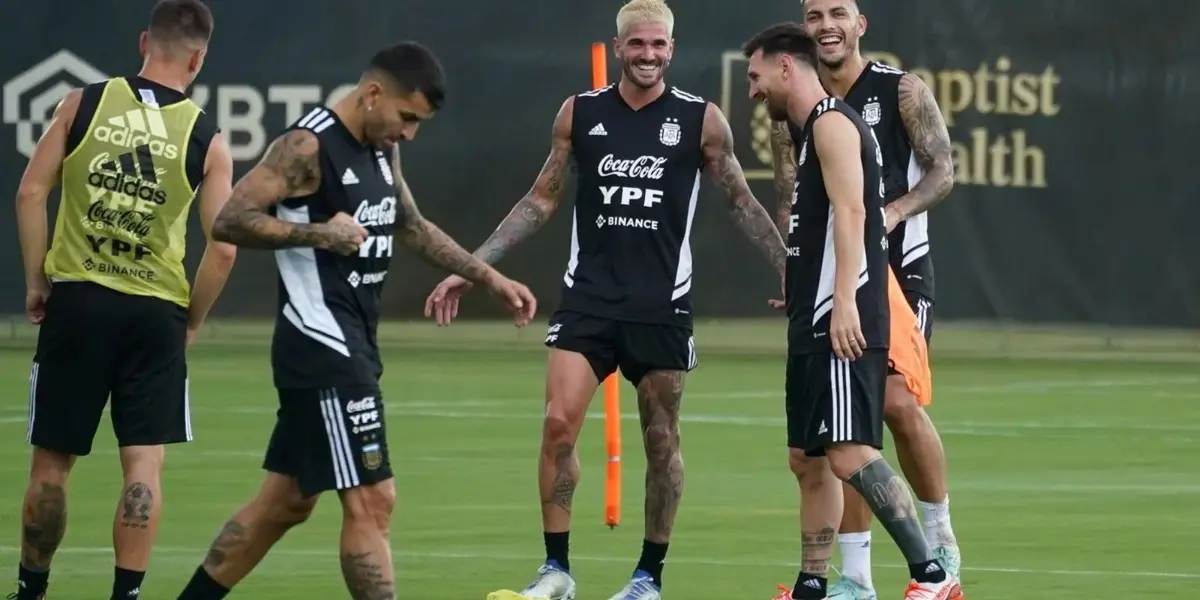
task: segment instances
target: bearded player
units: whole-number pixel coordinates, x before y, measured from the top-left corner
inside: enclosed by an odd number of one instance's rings
[[[868,25],[854,0],[807,0],[804,4],[804,27],[818,41],[819,75],[826,90],[858,111],[876,134],[883,156],[886,226],[889,236],[889,263],[898,278],[905,297],[916,314],[927,341],[931,338],[934,285],[926,211],[948,196],[954,181],[950,138],[940,110],[929,88],[915,75],[864,59],[858,44]],[[960,553],[950,522],[944,451],[937,429],[894,369],[888,375],[884,417],[894,439],[901,469],[918,497],[926,539],[944,568],[957,578],[961,567]],[[843,559],[842,579],[830,587],[830,598],[842,600],[875,600],[871,572],[871,512],[858,494],[846,492],[846,507],[837,538]],[[785,215],[790,210],[796,161],[794,144],[783,123],[772,124],[776,188],[780,198],[776,215]]]
[[[578,184],[571,248],[560,307],[550,320],[546,405],[539,473],[546,560],[534,581],[520,592],[500,591],[488,596],[494,600],[532,598],[572,599],[577,591],[567,552],[572,499],[580,475],[575,447],[588,407],[600,381],[618,369],[636,387],[647,461],[644,546],[630,581],[612,600],[647,600],[660,598],[663,564],[683,488],[683,463],[680,448],[679,411],[686,373],[697,366],[689,292],[694,272],[689,240],[701,173],[705,169],[725,194],[732,219],[769,258],[777,272],[784,267],[785,249],[769,215],[751,194],[733,150],[732,135],[726,119],[716,106],[662,81],[674,49],[672,12],[661,0],[634,0],[618,11],[614,52],[624,67],[620,83],[567,98],[554,122],[551,153],[532,188],[475,255],[494,264],[515,244],[532,234],[559,208],[569,165],[577,166]],[[466,283],[454,276],[443,282],[430,296],[426,308],[442,325],[453,318]]]

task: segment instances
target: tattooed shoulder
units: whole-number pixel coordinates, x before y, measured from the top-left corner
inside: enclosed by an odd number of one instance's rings
[[[952,150],[948,131],[943,115],[931,90],[921,78],[909,73],[901,77],[898,90],[898,106],[902,122],[908,133],[913,150],[918,160],[927,168],[936,160],[949,160]]]
[[[285,191],[284,196],[292,196],[315,192],[320,183],[319,140],[311,131],[297,129],[289,131],[276,139],[266,151],[258,166],[279,178]]]

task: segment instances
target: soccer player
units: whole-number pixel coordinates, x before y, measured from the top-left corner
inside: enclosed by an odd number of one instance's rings
[[[407,248],[432,264],[485,285],[512,309],[518,326],[529,323],[537,302],[526,287],[505,277],[472,256],[421,214],[401,173],[397,143],[413,139],[421,123],[431,117],[444,100],[444,72],[433,52],[419,44],[405,41],[376,53],[352,92],[331,107],[314,108],[275,140],[257,165],[239,180],[214,226],[214,237],[246,248],[274,249],[279,273],[279,306],[272,347],[272,367],[279,400],[278,419],[263,461],[267,474],[258,494],[229,518],[179,599],[221,599],[256,566],[288,530],[306,520],[323,492],[336,491],[342,504],[341,567],[351,599],[396,599],[388,531],[395,493],[379,378],[383,370],[377,339],[381,292],[395,248]]]
[[[18,600],[41,599],[47,592],[51,562],[65,532],[67,483],[77,457],[89,455],[105,407],[111,395],[111,415],[123,472],[123,486],[113,525],[115,572],[111,599],[136,600],[150,559],[163,502],[160,480],[166,445],[192,441],[184,350],[222,291],[235,259],[236,248],[210,239],[191,287],[184,267],[188,214],[196,197],[205,235],[231,189],[232,163],[229,147],[213,121],[183,93],[202,68],[214,21],[208,8],[198,0],[161,0],[152,9],[149,26],[139,39],[144,65],[137,76],[113,78],[70,91],[60,103],[32,155],[22,179],[16,200],[18,227],[26,276],[26,308],[30,321],[41,326],[30,378],[28,438],[33,447],[32,468],[24,499]],[[62,191],[53,241],[47,251],[47,197],[56,186]]]
[[[544,344],[550,347],[539,477],[546,558],[534,581],[520,592],[501,590],[488,596],[494,600],[517,598],[572,599],[576,594],[568,553],[572,498],[580,475],[575,446],[590,402],[599,383],[617,369],[636,387],[647,462],[645,498],[645,533],[641,555],[628,584],[611,598],[618,600],[646,600],[660,598],[663,563],[683,489],[683,462],[680,449],[679,412],[686,373],[697,366],[690,295],[693,273],[690,235],[702,170],[724,191],[734,221],[782,274],[786,250],[769,214],[752,195],[734,153],[730,127],[716,105],[666,84],[663,77],[674,51],[672,12],[662,0],[632,0],[617,12],[614,50],[623,67],[620,83],[567,98],[554,121],[551,152],[534,184],[475,255],[492,264],[545,223],[559,207],[569,166],[578,172],[571,247],[560,306],[551,318]],[[427,311],[442,325],[452,320],[467,283],[452,276],[436,288],[427,300]]]
[[[799,24],[789,23],[767,28],[744,45],[751,97],[765,104],[772,119],[786,123],[798,152],[795,175],[795,191],[788,220],[788,259],[785,296],[789,321],[786,392],[789,462],[801,489],[802,565],[795,587],[776,599],[826,599],[827,576],[835,532],[843,507],[841,479],[862,496],[906,557],[912,581],[905,593],[906,600],[949,600],[961,598],[960,584],[940,566],[923,535],[908,488],[880,454],[890,332],[887,248],[881,151],[869,126],[850,105],[827,95],[818,77],[818,44]]]
[[[950,138],[944,120],[932,93],[919,77],[863,59],[858,43],[868,24],[854,0],[807,0],[804,4],[804,24],[809,34],[819,42],[819,75],[827,90],[856,109],[877,135],[884,159],[883,172],[890,263],[928,341],[931,337],[934,284],[926,211],[947,196],[954,183]],[[936,428],[913,394],[904,386],[902,377],[890,370],[885,401],[885,420],[894,437],[899,463],[918,500],[926,537],[943,567],[958,578],[961,565],[960,553],[950,522],[944,450]],[[838,536],[843,561],[842,578],[830,588],[830,597],[839,600],[875,600],[871,572],[870,530],[871,512],[861,499],[847,490],[845,511]],[[784,123],[774,123],[772,135],[779,215],[787,216],[793,191],[795,149]]]

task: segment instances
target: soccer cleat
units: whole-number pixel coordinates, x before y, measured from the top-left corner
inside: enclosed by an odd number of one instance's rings
[[[791,590],[785,586],[781,584],[777,585],[777,589],[780,593],[772,600],[792,600]]]
[[[631,581],[621,590],[616,594],[611,596],[609,600],[661,600],[660,589],[654,582],[653,578],[650,574],[639,570],[634,572]]]
[[[874,590],[863,586],[853,579],[843,577],[829,587],[827,597],[830,600],[877,600],[877,596]]]
[[[927,583],[911,582],[905,592],[904,600],[964,600],[960,584],[956,578],[947,573],[946,577],[942,582],[934,583]]]
[[[939,563],[946,572],[957,580],[960,578],[961,562],[961,554],[959,548],[955,545],[947,545],[933,548],[934,556]]]
[[[552,561],[539,567],[537,577],[521,593],[508,590],[500,590],[488,594],[487,600],[575,600],[576,586],[575,582],[570,574]]]

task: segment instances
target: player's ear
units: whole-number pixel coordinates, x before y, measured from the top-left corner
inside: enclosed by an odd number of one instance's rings
[[[616,59],[621,59],[621,41],[619,37],[614,37],[612,42],[613,54]]]
[[[148,35],[149,37],[148,31],[143,31],[139,37],[139,54],[144,57],[145,57],[147,53]]]
[[[858,36],[860,37],[864,36],[867,30],[868,24],[867,19],[865,15],[859,14],[857,20],[857,27],[856,27]]]

